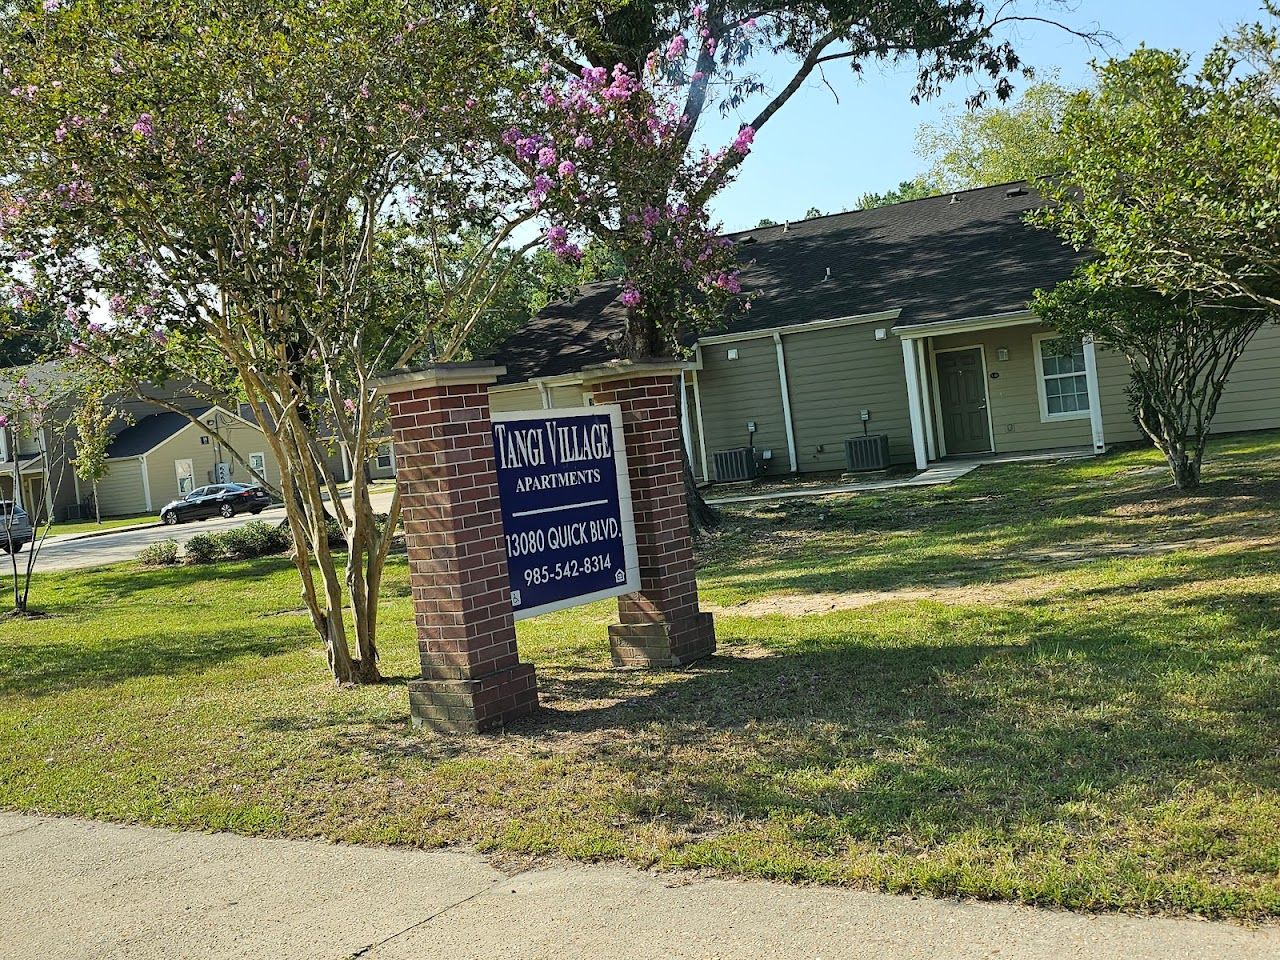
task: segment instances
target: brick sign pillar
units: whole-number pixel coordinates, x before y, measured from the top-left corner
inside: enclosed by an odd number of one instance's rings
[[[534,712],[539,704],[533,667],[518,660],[491,430],[488,388],[505,370],[485,364],[441,364],[414,371],[398,371],[377,380],[377,390],[387,398],[394,445],[423,678],[409,683],[410,710],[414,724],[447,731],[481,732]]]
[[[712,616],[699,610],[692,535],[689,522],[684,475],[679,387],[684,366],[674,361],[651,363],[616,363],[584,369],[584,383],[590,385],[595,404],[617,404],[622,410],[642,589],[618,599],[619,623],[609,626],[613,662],[618,666],[669,667],[684,665],[713,654],[716,648]]]

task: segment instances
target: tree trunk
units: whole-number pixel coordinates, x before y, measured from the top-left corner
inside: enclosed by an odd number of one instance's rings
[[[1201,469],[1201,457],[1181,451],[1173,455],[1168,456],[1168,461],[1172,471],[1176,488],[1180,491],[1187,492],[1195,490],[1200,485]]]
[[[696,537],[714,528],[720,521],[720,513],[707,502],[698,488],[688,458],[685,456],[684,469],[684,482],[691,529]]]

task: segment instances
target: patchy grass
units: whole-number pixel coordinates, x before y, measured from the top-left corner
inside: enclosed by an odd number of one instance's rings
[[[1141,450],[1094,461],[985,468],[954,486],[736,510],[704,553],[703,596],[717,607],[721,655],[684,672],[631,673],[608,670],[604,603],[520,624],[521,654],[538,665],[544,711],[501,736],[451,739],[409,729],[403,680],[416,672],[406,570],[393,560],[382,637],[385,671],[399,679],[374,688],[339,691],[329,685],[285,559],[203,568],[42,575],[36,598],[50,618],[0,624],[0,806],[252,834],[428,846],[464,843],[497,853],[595,859],[940,895],[1261,920],[1280,916],[1280,517],[1280,435],[1259,435],[1216,444],[1201,493],[1174,497],[1155,454]]]

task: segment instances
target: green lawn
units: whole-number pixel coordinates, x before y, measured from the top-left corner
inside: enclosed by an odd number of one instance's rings
[[[493,853],[599,859],[949,896],[1263,920],[1280,916],[1280,435],[1242,437],[1215,445],[1202,492],[1175,498],[1153,452],[1127,452],[1098,461],[985,468],[951,487],[737,509],[704,552],[703,598],[717,612],[721,655],[686,672],[631,673],[608,670],[605,603],[521,624],[522,655],[538,665],[544,711],[499,737],[437,737],[408,728],[404,679],[416,672],[405,565],[393,563],[384,618],[384,670],[397,680],[369,689],[333,690],[297,599],[294,575],[284,559],[206,568],[143,572],[131,567],[41,577],[35,596],[50,618],[0,624],[0,807],[246,833],[427,846],[467,843]]]

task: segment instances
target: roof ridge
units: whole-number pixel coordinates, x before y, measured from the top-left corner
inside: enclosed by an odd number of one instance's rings
[[[885,210],[949,196],[957,196],[986,191],[992,191],[1020,184],[1032,185],[1030,180],[1023,178],[984,186],[967,188],[959,190],[944,190],[943,192],[896,202],[875,207],[838,211],[817,216],[785,221],[765,226],[758,226],[730,232],[725,232],[722,236],[730,238],[783,226],[793,226],[838,217],[869,213],[878,210]]]

